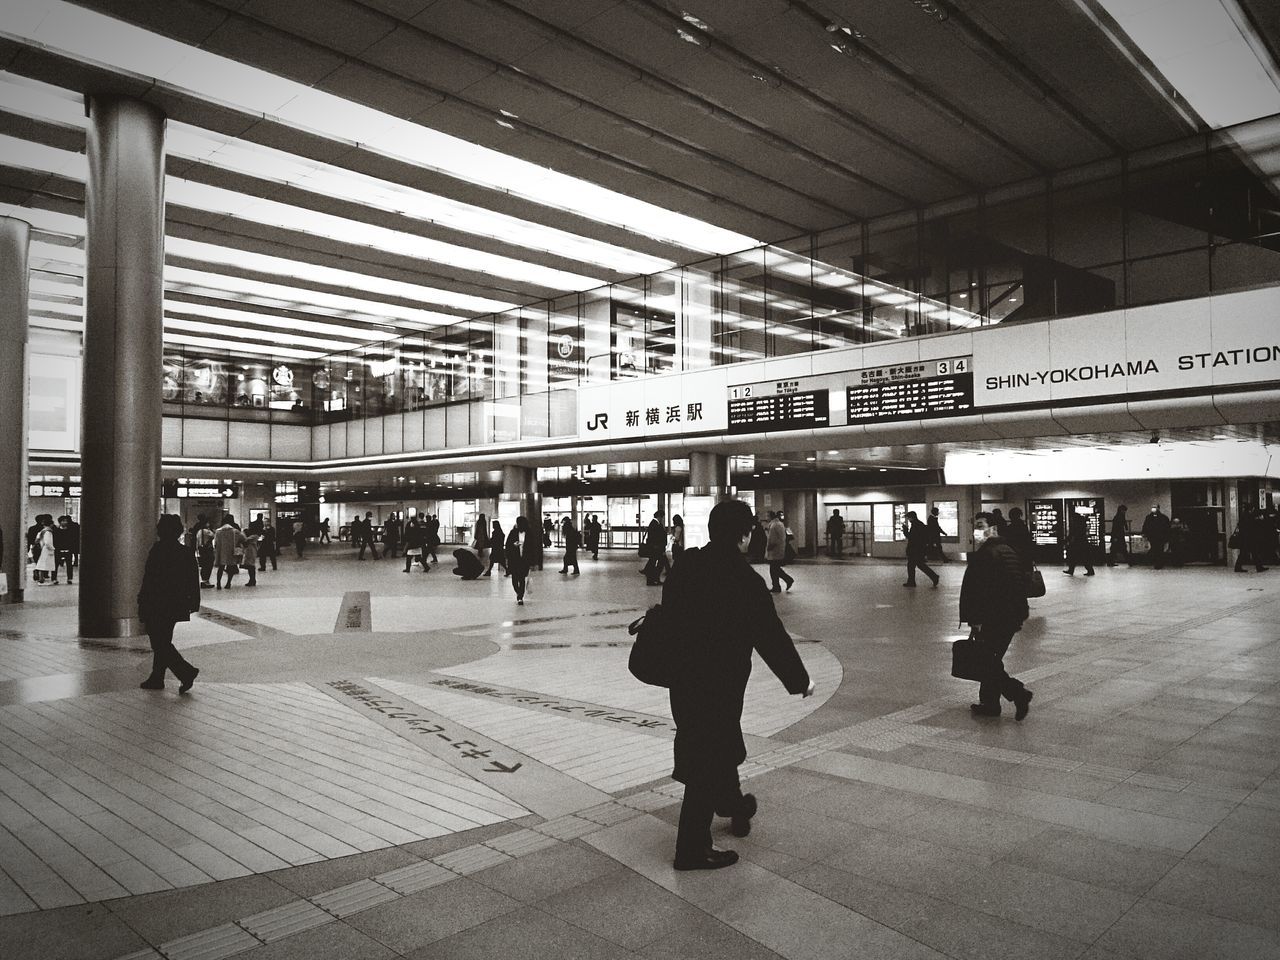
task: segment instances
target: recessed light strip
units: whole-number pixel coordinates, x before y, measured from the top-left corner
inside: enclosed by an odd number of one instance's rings
[[[42,46],[79,61],[101,65],[136,77],[140,75],[192,96],[373,151],[471,183],[517,195],[534,202],[707,253],[728,253],[758,244],[756,240],[593,184],[422,126],[60,0],[3,0],[0,35],[34,46]]]

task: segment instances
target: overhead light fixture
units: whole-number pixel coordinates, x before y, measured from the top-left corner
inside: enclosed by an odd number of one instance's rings
[[[4,30],[8,38],[96,67],[150,80],[160,86],[257,118],[279,123],[481,186],[686,247],[725,254],[756,246],[754,239],[536,164],[390,114],[61,0],[30,0],[6,4]],[[707,44],[701,36],[690,36],[689,42]]]
[[[702,37],[696,34],[677,27],[676,34],[680,39],[688,43],[701,47],[707,47],[707,41]]]
[[[681,19],[685,22],[704,32],[709,32],[710,28],[706,23],[694,15],[686,11],[681,11]]]
[[[837,455],[839,451],[835,450],[829,450],[827,451],[828,455]]]
[[[816,461],[816,456],[809,456],[805,459],[810,462]]]
[[[500,117],[495,119],[496,124],[507,129],[513,130],[515,129],[514,125],[505,119]]]

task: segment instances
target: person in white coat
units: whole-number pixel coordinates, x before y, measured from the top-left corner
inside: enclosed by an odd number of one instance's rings
[[[51,516],[44,515],[41,519],[43,524],[37,536],[37,542],[40,546],[39,557],[33,569],[44,575],[38,578],[37,582],[54,585],[58,584],[57,574],[58,570],[56,551],[54,540],[54,528]]]
[[[238,571],[245,543],[245,536],[235,524],[231,515],[226,514],[223,523],[214,533],[214,561],[217,571],[215,582],[217,589],[222,589],[222,579],[225,572],[227,579],[227,586],[230,587]]]

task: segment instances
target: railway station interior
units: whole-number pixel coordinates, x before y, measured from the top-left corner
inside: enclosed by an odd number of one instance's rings
[[[1280,5],[1257,0],[0,0],[0,956],[17,960],[564,958],[1259,960],[1280,957],[1280,568],[1280,292]],[[671,779],[675,725],[667,690],[631,676],[629,625],[664,597],[642,555],[654,519],[682,518],[685,549],[706,547],[713,508],[734,498],[783,524],[790,584],[770,597],[812,681],[812,695],[792,695],[757,655],[744,702],[741,788],[759,801],[748,831],[717,817],[712,842],[741,858],[727,869],[674,869],[683,785]],[[1035,698],[982,716],[975,683],[951,676],[961,586],[985,513],[1023,513],[1044,587],[1004,660]],[[159,514],[180,516],[197,557],[201,523],[274,530],[278,553],[206,587],[173,643],[199,674],[143,690],[152,652],[137,601]],[[520,603],[501,565],[472,580],[453,574],[489,557],[476,531],[526,518],[538,553]],[[926,574],[907,566],[909,515],[936,523]],[[415,565],[396,541],[409,521],[440,532]],[[568,526],[594,534],[570,566]]]

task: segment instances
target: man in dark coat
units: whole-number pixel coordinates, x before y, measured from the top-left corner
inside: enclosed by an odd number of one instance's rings
[[[1002,536],[1010,547],[1018,554],[1024,571],[1029,575],[1034,566],[1034,544],[1032,535],[1024,519],[1023,511],[1016,507],[1010,510],[1009,517],[1003,531]]]
[[[664,621],[676,632],[674,648],[679,651],[669,695],[676,728],[673,778],[685,784],[674,865],[677,870],[714,869],[736,863],[737,852],[714,849],[710,831],[713,815],[730,816],[735,836],[747,836],[757,804],[753,795],[742,795],[736,768],[747,758],[740,722],[754,649],[792,694],[812,695],[814,688],[792,641],[777,614],[765,582],[744,559],[754,523],[750,509],[739,500],[717,503],[708,520],[710,543],[704,548],[687,550],[667,580],[663,592]]]
[[[1066,551],[1066,556],[1068,568],[1063,572],[1068,575],[1074,575],[1075,567],[1079,564],[1083,564],[1085,568],[1085,576],[1091,576],[1095,574],[1090,553],[1091,546],[1088,533],[1088,524],[1084,515],[1073,512],[1068,519],[1068,535]]]
[[[975,518],[975,538],[980,544],[969,558],[960,593],[960,620],[969,624],[993,660],[991,673],[981,683],[978,703],[971,705],[972,713],[981,716],[999,716],[1001,712],[1000,700],[1002,696],[1015,704],[1015,719],[1022,720],[1027,714],[1032,694],[1019,680],[1008,675],[1002,661],[1014,635],[1028,616],[1025,573],[1019,556],[999,534],[991,513],[978,513]]]
[[[139,616],[147,630],[153,652],[152,674],[140,685],[145,690],[163,690],[166,671],[172,671],[180,681],[179,693],[185,693],[191,689],[199,670],[184,659],[173,646],[173,632],[177,621],[190,621],[190,615],[200,609],[200,584],[197,563],[190,550],[182,544],[183,525],[180,516],[166,514],[161,516],[156,528],[157,538],[147,557],[142,584],[138,597]]]
[[[1121,503],[1111,521],[1109,550],[1107,563],[1109,567],[1115,566],[1118,561],[1122,559],[1127,562],[1131,561],[1128,548],[1128,533],[1127,506]]]
[[[1143,521],[1142,534],[1148,541],[1150,545],[1150,552],[1153,568],[1158,570],[1163,568],[1165,549],[1169,541],[1171,533],[1171,522],[1168,517],[1162,513],[1158,504],[1153,504],[1151,512]]]
[[[666,555],[666,547],[667,537],[663,510],[655,511],[646,531],[645,545],[647,561],[641,572],[646,576],[646,585],[660,585],[663,571],[669,571],[670,567]]]
[[[907,580],[902,586],[909,587],[916,587],[915,573],[917,568],[931,580],[935,588],[939,582],[939,575],[928,566],[926,559],[930,538],[928,527],[919,520],[915,511],[908,511],[906,515],[906,538]]]

